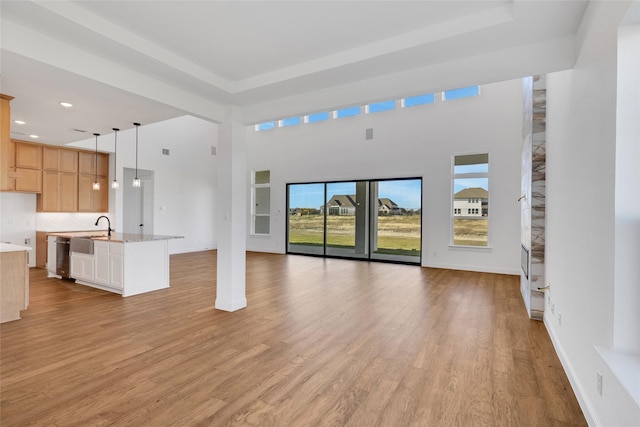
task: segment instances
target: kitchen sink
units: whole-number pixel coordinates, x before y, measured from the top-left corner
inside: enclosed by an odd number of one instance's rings
[[[72,237],[70,244],[70,252],[82,253],[87,254],[94,254],[94,242],[90,236],[83,236],[81,237]]]

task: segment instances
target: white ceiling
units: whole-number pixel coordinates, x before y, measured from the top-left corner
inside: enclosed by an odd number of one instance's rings
[[[219,122],[224,120],[229,106],[238,106],[243,124],[271,119],[468,85],[496,81],[570,68],[575,61],[576,33],[588,4],[584,1],[130,1],[1,1],[2,93],[16,97],[12,104],[12,118],[28,121],[24,126],[12,125],[12,138],[28,139],[27,135],[35,132],[43,143],[63,144],[86,139],[92,132],[109,133],[113,127],[129,129],[134,121],[144,124],[188,114]],[[73,109],[63,109],[56,104],[66,99],[75,104]]]

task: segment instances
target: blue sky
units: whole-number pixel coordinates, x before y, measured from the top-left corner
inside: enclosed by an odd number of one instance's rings
[[[406,209],[419,209],[421,196],[420,180],[398,180],[394,181],[379,181],[379,198],[390,198],[399,206]],[[323,184],[295,184],[289,186],[290,196],[290,207],[299,207],[318,208],[323,204],[324,190]],[[330,183],[327,185],[328,199],[337,194],[355,194],[355,182],[342,182],[340,183]]]

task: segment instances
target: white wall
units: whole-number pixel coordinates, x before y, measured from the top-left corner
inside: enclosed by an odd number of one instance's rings
[[[29,252],[29,267],[35,266],[36,232],[36,194],[0,192],[0,242],[7,242],[19,245],[28,246],[32,248]],[[30,239],[30,243],[25,245],[25,239]]]
[[[216,193],[216,157],[211,154],[211,147],[217,145],[217,125],[191,116],[185,116],[147,125],[142,124],[139,129],[139,141],[138,168],[154,171],[154,234],[184,236],[184,239],[171,240],[169,244],[170,253],[181,253],[216,248],[216,236],[214,224],[214,216]],[[117,159],[118,178],[121,188],[117,190],[110,190],[110,216],[113,228],[122,232],[123,204],[122,187],[132,183],[123,181],[123,167],[135,168],[135,129],[118,132]],[[113,151],[113,134],[99,137],[99,151]],[[84,141],[73,145],[89,148],[96,142]],[[170,155],[166,156],[161,153],[163,148],[170,149]],[[111,160],[110,174],[113,174],[113,154]]]
[[[547,283],[551,288],[547,295],[544,321],[590,425],[615,426],[640,426],[640,410],[594,347],[611,348],[613,341],[614,313],[615,200],[616,120],[616,69],[617,27],[629,6],[629,2],[591,2],[580,29],[579,58],[573,70],[548,75],[547,144],[547,212],[546,271]],[[601,396],[596,389],[596,376],[598,371],[603,374],[603,391]]]
[[[247,129],[248,170],[271,170],[271,237],[248,237],[247,250],[284,253],[286,249],[285,235],[286,219],[286,184],[298,182],[408,177],[423,177],[423,266],[518,274],[520,269],[519,205],[517,201],[520,189],[520,154],[522,119],[522,84],[520,79],[482,86],[481,96],[431,104],[351,117],[258,132]],[[489,151],[490,160],[490,249],[450,248],[451,178],[451,154]],[[374,140],[365,140],[366,128],[373,128]]]

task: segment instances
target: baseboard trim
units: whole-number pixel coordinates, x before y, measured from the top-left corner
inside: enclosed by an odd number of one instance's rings
[[[460,265],[456,264],[438,263],[428,262],[422,265],[423,267],[456,270],[468,271],[490,273],[500,274],[515,275],[520,275],[520,269],[504,268],[500,267],[496,268],[489,267],[476,265]]]
[[[553,329],[549,326],[547,317],[545,317],[543,322],[556,352],[566,374],[583,413],[589,426],[599,427],[603,426],[587,396],[581,383],[577,377],[573,368],[573,366],[570,362]]]

